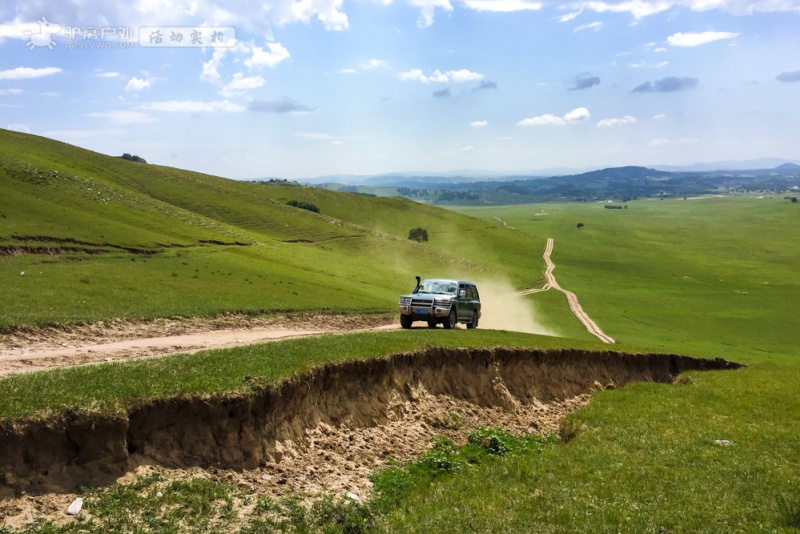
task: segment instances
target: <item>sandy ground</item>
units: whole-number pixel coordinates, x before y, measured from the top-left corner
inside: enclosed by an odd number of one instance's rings
[[[399,325],[395,316],[356,316],[315,314],[288,317],[256,318],[239,315],[230,315],[211,318],[180,318],[137,321],[118,320],[59,328],[40,328],[0,335],[0,377],[27,372],[110,361],[146,358],[178,353],[190,353],[205,349],[215,349],[303,336],[361,331],[398,329]]]

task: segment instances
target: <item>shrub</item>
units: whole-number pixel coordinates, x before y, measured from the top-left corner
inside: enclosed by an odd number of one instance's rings
[[[320,213],[320,209],[315,205],[311,203],[303,201],[291,200],[286,203],[291,206],[306,210],[311,211],[315,213]]]
[[[421,227],[417,227],[409,231],[408,239],[413,240],[420,242],[424,241],[427,242],[428,240],[428,234],[427,230]]]

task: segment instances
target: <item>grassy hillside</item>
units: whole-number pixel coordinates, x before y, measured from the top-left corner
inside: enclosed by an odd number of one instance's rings
[[[0,282],[8,298],[0,319],[0,327],[107,319],[113,317],[141,317],[212,314],[227,311],[265,312],[295,310],[394,310],[397,296],[413,285],[413,276],[501,277],[523,287],[537,281],[542,265],[533,251],[540,250],[543,239],[499,232],[493,224],[397,198],[376,198],[293,185],[247,183],[106,156],[40,137],[0,129],[0,179],[4,185],[0,203]],[[421,244],[407,240],[408,231],[419,225],[429,230],[430,242]],[[321,209],[319,214],[287,205],[291,199],[311,203]]]

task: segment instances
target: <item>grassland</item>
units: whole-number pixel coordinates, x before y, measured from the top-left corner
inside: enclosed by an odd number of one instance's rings
[[[0,176],[4,189],[0,201],[0,282],[6,298],[0,317],[0,328],[100,320],[116,317],[150,317],[211,315],[228,311],[255,313],[316,310],[394,310],[397,295],[408,290],[414,275],[490,277],[501,274],[517,286],[536,282],[541,263],[527,253],[532,237],[500,232],[493,224],[400,199],[379,199],[294,185],[244,183],[171,168],[126,161],[35,136],[0,130]],[[427,228],[432,239],[424,245],[407,240],[408,231],[418,226]],[[286,205],[291,199],[316,205],[320,214]]]
[[[541,278],[544,239],[555,238],[554,260],[559,283],[579,296],[586,312],[623,348],[727,358],[749,366],[736,372],[690,373],[680,386],[640,384],[596,394],[590,406],[567,419],[568,443],[483,464],[420,485],[368,527],[401,532],[791,532],[800,527],[800,357],[796,304],[800,299],[798,207],[778,198],[737,198],[630,202],[625,210],[604,210],[601,204],[556,204],[458,209],[461,215],[394,199],[377,199],[306,188],[241,184],[198,174],[116,160],[36,138],[0,131],[0,172],[11,193],[0,198],[0,246],[23,246],[19,236],[71,238],[103,253],[24,254],[0,257],[0,283],[6,293],[0,327],[128,316],[204,315],[227,310],[392,309],[397,292],[408,289],[408,278],[418,273],[502,276],[518,287],[531,287]],[[180,356],[155,362],[102,366],[0,380],[2,417],[49,413],[82,404],[107,411],[153,396],[237,389],[243,373],[274,380],[318,362],[370,356],[432,344],[547,346],[598,346],[568,311],[563,295],[552,291],[527,297],[566,339],[481,331],[424,331],[329,337],[207,353],[190,360]],[[427,227],[432,238],[428,244],[409,243],[404,236],[415,226]],[[321,207],[322,216],[285,207],[287,199],[305,200]],[[134,254],[121,247],[148,249],[150,254]],[[102,189],[101,200],[86,187]]]

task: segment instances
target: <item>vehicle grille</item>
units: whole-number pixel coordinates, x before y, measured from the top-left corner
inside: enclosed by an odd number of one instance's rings
[[[433,299],[427,298],[412,298],[411,303],[411,307],[425,307],[429,308],[432,307]]]

